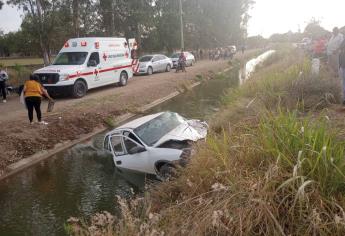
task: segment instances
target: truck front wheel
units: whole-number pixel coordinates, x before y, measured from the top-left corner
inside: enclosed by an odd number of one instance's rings
[[[85,82],[81,80],[77,80],[74,85],[73,88],[72,94],[74,98],[80,98],[84,96],[85,96],[85,95],[87,91],[87,86]]]

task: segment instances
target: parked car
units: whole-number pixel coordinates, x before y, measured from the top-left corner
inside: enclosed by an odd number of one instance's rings
[[[193,66],[193,65],[195,62],[195,58],[193,54],[189,52],[184,52],[184,54],[186,58],[186,66]],[[176,68],[178,63],[179,55],[180,57],[180,52],[176,53],[174,53],[171,57],[171,59],[173,63],[173,68]]]
[[[132,121],[117,128],[106,134],[104,141],[104,148],[112,154],[114,163],[117,168],[156,175],[161,178],[165,178],[179,165],[184,166],[188,161],[191,151],[191,144],[199,140],[206,138],[208,126],[206,123],[198,120],[187,120],[178,114],[173,112],[163,112],[145,116]]]
[[[164,55],[158,54],[154,55],[146,55],[139,58],[139,66],[138,70],[135,74],[146,74],[150,75],[156,72],[165,72],[163,71],[169,72],[171,69],[173,65],[172,60]]]

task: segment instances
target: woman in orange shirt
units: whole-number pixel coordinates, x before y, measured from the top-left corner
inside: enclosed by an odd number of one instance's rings
[[[44,95],[48,97],[48,99],[52,100],[48,93],[47,92],[38,81],[39,79],[37,75],[30,75],[30,80],[26,81],[23,89],[24,93],[26,106],[28,110],[28,115],[30,123],[31,124],[33,124],[33,110],[35,109],[37,116],[38,122],[41,124],[48,124],[40,119],[42,118],[41,107],[40,109],[41,103],[42,95]]]

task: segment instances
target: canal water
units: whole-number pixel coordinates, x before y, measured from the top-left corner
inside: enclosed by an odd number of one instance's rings
[[[66,235],[64,225],[70,216],[88,218],[95,213],[105,210],[113,214],[117,213],[116,195],[123,197],[129,197],[132,192],[142,194],[146,181],[156,181],[151,177],[137,174],[120,172],[114,168],[111,157],[98,149],[102,144],[103,135],[97,135],[92,141],[93,145],[82,144],[59,154],[52,158],[22,172],[0,183],[0,235]],[[230,70],[226,76],[204,82],[192,90],[182,94],[169,101],[154,108],[150,113],[158,112],[167,110],[179,113],[185,117],[206,120],[219,108],[223,94],[227,89],[238,85],[238,71]]]

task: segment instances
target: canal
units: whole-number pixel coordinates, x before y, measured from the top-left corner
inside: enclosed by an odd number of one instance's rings
[[[129,197],[133,192],[141,194],[147,181],[156,181],[151,176],[120,172],[114,168],[111,157],[100,150],[103,134],[93,137],[92,145],[80,144],[55,156],[0,183],[0,235],[66,235],[64,225],[70,216],[87,218],[96,213],[105,210],[113,214],[117,213],[116,195],[123,197]],[[170,111],[177,112],[187,118],[193,118],[207,120],[219,109],[224,92],[231,87],[238,86],[238,72],[234,69],[226,72],[226,76],[219,76],[215,79],[205,81],[200,85],[154,108],[150,112]]]

